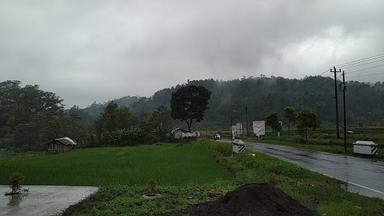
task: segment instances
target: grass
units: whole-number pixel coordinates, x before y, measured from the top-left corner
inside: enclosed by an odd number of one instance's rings
[[[278,187],[299,201],[305,206],[319,215],[335,215],[339,216],[368,215],[383,215],[384,211],[384,200],[376,198],[367,198],[354,193],[347,192],[342,189],[343,183],[339,181],[305,169],[299,166],[259,153],[246,151],[233,157],[229,157],[219,153],[217,155],[217,160],[231,171],[235,177],[235,185],[254,182],[267,182],[273,175]]]
[[[26,153],[19,153],[13,152],[2,150],[0,150],[0,161],[2,160],[11,159],[15,159],[17,157],[24,157],[30,155],[28,156],[37,155],[41,155],[41,153],[35,153],[37,152],[33,153],[32,152]]]
[[[216,163],[211,153],[198,146],[187,143],[188,144],[164,144],[133,147],[121,147],[80,149],[63,154],[53,155],[28,155],[24,157],[15,157],[2,160],[0,164],[0,184],[8,184],[8,176],[13,172],[21,172],[25,177],[25,184],[64,185],[144,185],[151,179],[155,179],[159,185],[187,185],[202,184],[228,180],[232,178],[225,169]]]
[[[0,162],[0,182],[5,182],[8,175],[12,168],[17,168],[32,182],[44,184],[57,184],[61,182],[68,184],[101,185],[99,192],[77,205],[70,207],[64,215],[131,215],[135,216],[160,215],[164,216],[193,204],[214,199],[228,191],[240,185],[252,182],[265,182],[273,178],[277,186],[319,215],[351,216],[370,215],[382,216],[384,211],[384,200],[369,198],[342,190],[343,183],[336,180],[264,154],[246,152],[231,157],[231,144],[202,140],[184,144],[167,144],[120,148],[101,148],[78,150],[59,155],[47,155],[19,157],[15,159],[5,159]],[[162,197],[152,200],[145,199],[141,196],[147,191],[147,180],[156,177],[158,182],[157,191]]]
[[[141,186],[116,186],[102,187],[99,192],[92,196],[88,199],[76,205],[69,208],[65,211],[64,215],[88,216],[121,215],[146,216],[155,215],[160,215],[167,216],[171,213],[183,209],[192,204],[195,204],[206,201],[213,200],[224,194],[230,187],[221,185],[218,186],[211,185],[209,186],[189,186],[183,187],[165,186],[159,188],[157,192],[161,194],[161,196],[153,200],[145,199],[142,195],[146,192],[146,188]]]

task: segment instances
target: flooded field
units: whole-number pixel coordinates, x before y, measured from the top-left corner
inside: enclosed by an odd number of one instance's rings
[[[87,197],[97,191],[97,187],[69,186],[24,186],[24,188],[28,188],[29,192],[21,195],[5,196],[4,193],[10,190],[9,186],[0,185],[0,216],[33,216],[37,215],[42,216],[58,215],[69,206],[74,204]]]

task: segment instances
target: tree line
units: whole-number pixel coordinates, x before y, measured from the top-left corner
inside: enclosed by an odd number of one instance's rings
[[[333,79],[326,77],[307,77],[303,79],[288,79],[280,77],[267,77],[261,76],[225,81],[215,80],[211,79],[190,81],[189,84],[199,86],[203,86],[211,92],[210,105],[205,115],[204,125],[209,125],[228,128],[231,121],[245,121],[245,107],[247,107],[249,120],[262,120],[272,110],[282,113],[287,105],[292,106],[299,110],[306,109],[310,109],[317,113],[321,121],[325,123],[334,123],[335,114],[334,87]],[[354,81],[348,81],[346,96],[348,122],[352,124],[367,123],[382,123],[384,118],[384,82],[370,83],[365,83]],[[140,98],[128,106],[131,111],[134,115],[138,115],[151,112],[161,105],[169,107],[172,93],[183,85],[178,85],[171,88],[168,88],[157,91],[152,97],[146,98]]]
[[[70,136],[78,140],[84,139],[86,131],[84,127],[80,125],[80,120],[72,111],[66,112],[63,107],[62,100],[55,93],[43,91],[36,85],[27,85],[22,87],[20,81],[6,81],[0,83],[0,148],[4,148],[18,150],[41,150],[46,148],[46,143],[54,137]]]
[[[290,130],[291,126],[295,126],[299,134],[300,135],[305,138],[305,141],[308,142],[308,139],[311,133],[320,127],[320,120],[317,114],[313,111],[309,109],[304,109],[298,112],[291,106],[285,107],[283,116],[286,119],[288,131]],[[272,112],[266,116],[265,122],[266,126],[272,128],[272,134],[276,135],[276,133],[281,133],[283,129],[282,121],[279,120],[279,116],[277,112]]]
[[[155,142],[163,138],[170,129],[172,122],[170,111],[167,107],[161,106],[151,113],[138,116],[134,116],[127,107],[119,106],[116,102],[111,102],[101,111],[96,119],[87,118],[85,124],[82,118],[87,115],[83,110],[76,106],[74,106],[68,110],[64,110],[63,100],[54,93],[41,90],[38,85],[29,85],[21,86],[21,81],[6,81],[0,83],[0,149],[10,149],[16,151],[45,151],[49,142],[56,138],[67,136],[75,140],[81,147],[94,146],[123,145],[132,145],[140,143],[148,143]]]
[[[318,77],[308,77],[302,80],[277,77],[269,78],[263,76],[255,78],[245,78],[227,81],[219,81],[211,79],[191,81],[186,84],[157,91],[151,98],[139,97],[127,97],[111,101],[106,104],[94,104],[90,107],[83,109],[75,106],[65,111],[62,99],[54,93],[41,90],[37,85],[21,85],[20,81],[6,81],[0,83],[0,148],[43,150],[47,142],[56,137],[69,136],[76,140],[81,146],[117,145],[131,145],[135,143],[149,143],[164,139],[166,132],[172,127],[184,125],[187,130],[191,130],[191,125],[200,122],[209,125],[214,125],[221,129],[228,129],[230,122],[245,122],[245,116],[250,120],[263,120],[273,109],[278,113],[284,113],[289,127],[294,125],[298,127],[305,119],[298,116],[311,116],[312,110],[322,122],[333,122],[335,114],[334,108],[333,83],[332,78]],[[359,123],[382,122],[384,118],[384,84],[379,82],[374,84],[357,82],[348,82],[347,101],[347,114],[349,123]],[[315,120],[316,124],[303,131],[307,134],[318,125]],[[301,112],[285,108],[287,104],[294,107]],[[189,106],[192,101],[196,102],[198,106]],[[197,88],[185,89],[189,85]],[[185,93],[177,93],[182,88]],[[192,95],[204,100],[196,100]],[[246,106],[248,113],[244,112]]]
[[[20,81],[6,81],[0,83],[0,148],[18,151],[43,151],[47,149],[47,144],[55,138],[67,136],[73,138],[82,147],[109,146],[126,146],[151,143],[170,139],[169,133],[175,125],[185,123],[184,127],[191,132],[193,123],[201,121],[204,117],[204,112],[208,107],[208,103],[211,93],[205,88],[200,86],[188,85],[183,86],[173,93],[170,103],[171,110],[165,106],[158,106],[154,111],[137,115],[133,115],[127,107],[112,101],[105,105],[99,113],[97,118],[93,120],[86,118],[86,122],[81,118],[88,114],[76,106],[64,111],[63,100],[54,93],[43,91],[36,85],[29,85],[21,86]]]

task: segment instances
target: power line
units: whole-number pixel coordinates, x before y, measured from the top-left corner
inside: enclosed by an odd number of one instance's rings
[[[351,74],[365,70],[372,69],[384,66],[384,64],[378,64],[380,65],[376,65],[369,67],[361,68],[349,71],[348,73]]]
[[[355,68],[366,65],[370,64],[384,61],[384,53],[381,53],[371,56],[353,60],[336,65],[334,66],[340,67]],[[324,70],[326,71],[322,71],[318,76],[322,76],[328,72],[328,70]]]
[[[376,63],[383,62],[384,62],[384,55],[383,57],[379,59],[375,59],[374,61],[370,60],[372,61],[362,62],[358,64],[356,64],[344,66],[342,67],[346,68],[357,68],[362,66]]]
[[[384,53],[379,53],[381,54],[378,54],[368,57],[358,59],[346,62],[336,65],[336,66],[340,67],[352,64],[355,64],[361,62],[367,61],[378,58],[384,57]]]
[[[353,72],[377,67],[377,66],[365,68],[360,68],[358,67],[375,63],[384,62],[384,53],[380,53],[375,55],[358,59],[353,60],[336,65],[338,67],[344,67],[348,69],[355,69],[351,71],[348,72]],[[328,72],[328,70],[324,70],[318,75],[316,76],[322,76]],[[342,75],[340,74],[341,75],[337,76],[338,78]]]
[[[363,59],[359,61],[353,62],[351,62],[347,64],[343,64],[339,65],[340,67],[351,66],[361,64],[366,62],[373,61],[378,59],[382,59],[384,56],[377,56],[375,57],[374,57]]]
[[[324,71],[319,74],[318,76],[321,76],[330,71],[328,69]]]
[[[353,74],[349,76],[356,77],[364,77],[368,76],[383,75],[384,77],[384,73],[383,72],[379,72],[377,73],[363,74]]]

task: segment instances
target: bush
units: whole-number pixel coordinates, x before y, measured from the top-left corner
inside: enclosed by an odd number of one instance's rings
[[[267,178],[268,183],[272,185],[276,185],[278,183],[277,176],[276,174],[272,173],[268,175],[268,180]]]
[[[16,193],[17,192],[21,189],[21,185],[24,180],[24,176],[20,173],[19,172],[15,172],[11,174],[9,178],[10,184],[10,186],[12,190],[12,192]]]
[[[113,130],[112,132],[105,133],[102,138],[103,142],[104,143],[108,145],[115,146],[130,146],[138,144],[143,142],[146,135],[145,131],[142,128],[134,126],[132,127],[126,128]]]
[[[151,195],[150,196],[156,195],[156,192],[157,188],[156,190],[157,185],[157,181],[154,179],[150,179],[147,184],[147,195]]]
[[[232,154],[232,145],[229,143],[218,142],[208,141],[208,144],[209,148],[217,152],[222,154],[224,156],[231,156]]]
[[[282,164],[275,164],[273,167],[267,168],[267,170],[273,173],[295,179],[305,178],[306,176],[304,169],[300,167],[296,166],[291,166],[289,167]]]
[[[238,161],[246,167],[249,168],[258,168],[259,166],[259,165],[256,160],[255,157],[248,153],[244,153],[246,154],[238,154],[236,158]]]

